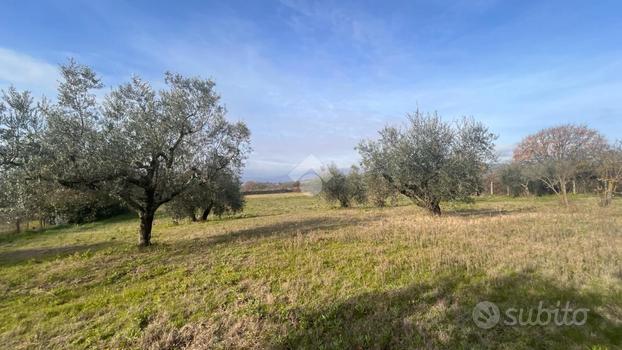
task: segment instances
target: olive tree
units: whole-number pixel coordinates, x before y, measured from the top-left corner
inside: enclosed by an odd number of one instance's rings
[[[7,91],[2,91],[0,99],[0,168],[3,169],[19,167],[24,167],[28,162],[38,151],[39,146],[38,137],[43,125],[38,108],[29,92],[19,92],[13,87],[9,87]]]
[[[508,164],[503,165],[499,170],[501,183],[508,188],[508,195],[511,194],[512,196],[527,195],[530,193],[529,188],[530,177],[528,176],[528,172],[518,163],[513,162]]]
[[[404,128],[386,127],[379,132],[380,136],[378,140],[363,140],[357,148],[362,158],[362,165],[366,171],[381,176],[397,191],[411,199],[415,204],[427,209],[434,215],[441,215],[440,202],[444,200],[470,200],[470,196],[481,189],[481,177],[487,167],[488,162],[494,158],[494,141],[496,137],[484,125],[469,118],[464,118],[454,124],[444,122],[437,113],[424,114],[418,111],[408,116],[408,123]]]
[[[38,112],[38,108],[29,92],[18,92],[14,87],[10,87],[5,91],[1,91],[0,102],[0,216],[2,220],[14,224],[18,233],[21,229],[21,223],[31,217],[36,209],[34,198],[37,194],[40,198],[44,193],[34,191],[37,180],[31,171],[30,163],[32,159],[38,156],[39,150],[39,134],[44,124]]]
[[[186,191],[199,181],[216,174],[233,164],[242,164],[248,149],[249,131],[243,122],[231,123],[225,119],[226,109],[220,105],[213,81],[169,73],[165,74],[166,88],[155,91],[149,83],[137,77],[113,90],[100,102],[96,97],[96,91],[102,88],[102,82],[90,68],[71,61],[61,67],[62,79],[58,91],[58,103],[43,108],[48,124],[45,140],[47,163],[44,167],[59,183],[69,187],[102,190],[117,196],[140,215],[139,245],[150,245],[153,220],[158,208]]]
[[[353,201],[360,204],[365,202],[368,200],[367,195],[367,190],[365,182],[364,176],[358,166],[352,165],[346,177],[348,188],[350,195]]]
[[[375,173],[369,172],[365,172],[363,176],[368,199],[374,206],[381,207],[385,207],[388,200],[391,205],[395,205],[397,202],[399,194],[391,184],[383,177]]]
[[[607,144],[603,136],[597,131],[587,127],[568,124],[556,127],[548,128],[540,131],[523,139],[514,151],[513,157],[515,161],[529,168],[535,178],[539,179],[543,183],[552,191],[561,197],[562,203],[569,206],[567,185],[576,178],[581,169],[594,167]]]
[[[201,207],[202,210],[200,219],[205,222],[211,213],[219,216],[228,213],[235,213],[239,212],[244,208],[245,202],[241,189],[241,181],[239,176],[225,172],[222,176],[218,176],[213,182],[205,183],[206,189],[205,193],[209,195]]]
[[[357,166],[352,166],[349,173],[345,175],[336,165],[332,164],[327,167],[326,179],[322,179],[322,189],[320,193],[328,202],[338,202],[342,208],[350,207],[353,202],[362,203],[367,200],[365,186],[363,177]]]
[[[32,193],[28,190],[28,186],[24,180],[22,172],[14,169],[0,172],[0,220],[14,225],[15,231],[19,233],[21,230],[21,224],[29,218],[30,210],[29,204]]]
[[[244,206],[244,200],[241,188],[241,183],[240,176],[234,171],[227,169],[219,174],[203,181],[199,181],[190,189],[174,199],[168,205],[168,210],[175,220],[187,217],[194,221],[200,220],[205,222],[211,213],[219,216],[228,213],[235,213],[241,211]],[[198,211],[200,216],[196,215]]]
[[[22,166],[10,168],[0,171],[0,220],[10,224],[14,225],[16,232],[20,232],[23,225],[35,220],[40,220],[41,226],[43,221],[49,218],[51,213],[50,198],[51,194],[50,187],[50,183],[38,178],[31,178],[32,174]]]

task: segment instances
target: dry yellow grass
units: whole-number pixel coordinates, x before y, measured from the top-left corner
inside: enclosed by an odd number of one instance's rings
[[[553,198],[514,199],[498,198],[479,200],[473,205],[448,205],[444,217],[432,217],[415,207],[335,209],[310,196],[291,195],[249,196],[247,209],[243,215],[203,223],[176,225],[161,217],[155,227],[155,246],[145,249],[136,248],[136,220],[128,219],[3,238],[0,247],[0,290],[4,294],[0,303],[0,342],[10,348],[234,348],[560,348],[618,348],[622,339],[622,209],[617,201],[611,208],[599,208],[593,198],[577,198],[572,209],[561,209]],[[498,326],[489,330],[477,328],[470,317],[474,304],[484,300],[494,301],[501,307],[537,307],[539,300],[551,305],[559,301],[590,309],[587,325],[571,327],[520,327]]]

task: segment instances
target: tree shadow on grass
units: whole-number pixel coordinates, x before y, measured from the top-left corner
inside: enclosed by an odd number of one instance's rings
[[[29,261],[39,262],[73,254],[103,249],[115,245],[115,242],[100,242],[100,243],[77,245],[72,245],[56,247],[52,247],[28,249],[19,249],[8,251],[0,252],[0,266],[10,266]]]
[[[350,226],[354,226],[378,220],[381,218],[376,216],[358,217],[331,217],[317,217],[301,220],[291,220],[283,221],[272,224],[244,229],[217,235],[208,237],[198,237],[185,242],[189,244],[200,243],[204,243],[208,245],[213,245],[238,241],[252,240],[273,237],[278,237],[282,238],[308,234],[315,231],[322,231],[327,232]]]
[[[597,349],[597,344],[609,349],[620,347],[622,340],[622,325],[606,317],[610,310],[620,310],[622,301],[614,299],[615,294],[584,292],[559,286],[555,283],[532,273],[525,272],[512,274],[495,279],[469,278],[462,275],[444,276],[430,283],[417,284],[401,289],[378,293],[367,293],[318,310],[294,309],[287,317],[292,329],[286,336],[269,346],[278,349],[410,349],[414,348],[441,349]],[[588,308],[587,321],[583,326],[557,326],[552,322],[545,326],[538,325],[512,326],[504,323],[510,320],[505,313],[510,308],[525,309],[525,316],[532,308],[535,316],[541,300],[546,309],[556,309],[558,300],[563,308],[569,301],[572,309]],[[501,309],[501,321],[491,329],[480,329],[473,320],[472,312],[475,305],[482,301],[492,301]]]
[[[531,212],[535,209],[531,207],[525,207],[527,208],[511,209],[502,209],[480,208],[456,209],[444,211],[443,214],[444,216],[457,217],[471,217],[475,218],[486,217],[494,217],[511,215],[519,213],[526,213]]]
[[[61,224],[37,230],[29,230],[19,233],[12,233],[0,234],[0,244],[4,244],[27,240],[44,236],[68,233],[73,232],[79,232],[91,230],[103,227],[112,224],[123,223],[136,220],[139,217],[134,213],[128,213],[115,216],[110,218],[82,224]]]

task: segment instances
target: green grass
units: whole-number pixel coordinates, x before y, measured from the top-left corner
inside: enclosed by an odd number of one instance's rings
[[[622,347],[622,203],[615,202],[611,208],[598,208],[596,198],[575,196],[572,208],[561,208],[554,197],[512,199],[501,197],[477,199],[474,204],[444,204],[445,215],[438,219],[403,201],[398,207],[337,209],[312,196],[286,195],[249,196],[244,213],[202,223],[173,224],[167,217],[159,217],[154,228],[153,247],[137,248],[137,218],[127,216],[90,224],[0,236],[0,345],[9,349],[124,348],[227,348],[390,349],[398,348],[617,349]],[[536,308],[541,301],[553,307],[557,301],[590,309],[585,326],[498,326],[488,330],[477,328],[471,317],[474,304],[486,300],[495,302],[501,308]]]

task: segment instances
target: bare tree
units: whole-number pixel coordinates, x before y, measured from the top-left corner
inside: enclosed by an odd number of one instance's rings
[[[548,128],[527,137],[515,148],[513,159],[528,167],[533,172],[533,176],[541,181],[551,190],[560,196],[564,205],[569,206],[567,184],[574,180],[581,168],[594,166],[607,143],[602,135],[597,131],[584,126],[568,125],[563,125],[558,127]]]
[[[597,169],[598,179],[601,183],[600,189],[602,196],[601,205],[606,206],[611,204],[614,192],[615,193],[620,182],[622,182],[622,142],[618,141],[613,145],[609,146],[606,150],[604,150],[600,157]]]

